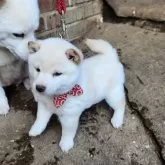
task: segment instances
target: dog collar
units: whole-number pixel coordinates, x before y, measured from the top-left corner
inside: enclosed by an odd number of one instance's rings
[[[53,98],[53,102],[56,108],[58,108],[62,106],[65,102],[67,99],[67,98],[69,95],[74,96],[79,96],[83,94],[83,91],[81,87],[79,87],[81,86],[76,84],[70,91],[64,94],[56,96]]]

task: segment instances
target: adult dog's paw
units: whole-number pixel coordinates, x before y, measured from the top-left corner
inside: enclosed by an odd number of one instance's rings
[[[23,83],[25,88],[28,90],[31,90],[31,86],[30,81],[29,79],[25,79]]]
[[[8,103],[7,100],[5,101],[0,102],[0,115],[5,115],[9,112],[10,108]]]

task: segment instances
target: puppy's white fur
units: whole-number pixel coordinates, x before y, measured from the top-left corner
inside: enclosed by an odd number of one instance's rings
[[[8,100],[2,87],[10,84],[15,83],[15,79],[17,81],[22,79],[25,76],[23,62],[18,59],[24,60],[28,60],[27,59],[29,52],[27,45],[28,41],[33,40],[35,40],[34,31],[38,28],[39,22],[39,15],[38,0],[0,0],[0,114],[6,114],[9,110]],[[16,34],[24,34],[24,37],[20,37],[13,35]]]
[[[39,135],[43,132],[46,127],[49,120],[52,114],[57,114],[61,123],[62,127],[62,136],[60,142],[60,146],[62,150],[66,152],[74,146],[74,139],[78,125],[80,116],[84,110],[101,101],[105,99],[108,104],[114,109],[114,113],[112,119],[111,118],[112,125],[116,128],[120,127],[123,123],[124,113],[125,109],[124,78],[124,72],[123,67],[119,60],[118,56],[115,49],[107,42],[102,40],[97,40],[87,39],[86,43],[91,50],[98,53],[98,54],[94,56],[87,59],[83,60],[83,55],[80,50],[70,43],[64,40],[60,39],[49,39],[42,41],[38,41],[38,44],[40,44],[40,50],[36,53],[29,56],[29,70],[32,86],[32,90],[35,98],[38,103],[37,118],[31,129],[29,133],[30,136],[35,136]],[[69,96],[63,106],[59,108],[55,108],[55,105],[53,103],[53,96],[65,93],[69,91],[75,84],[79,84],[83,90],[83,94],[80,96]],[[67,58],[66,53],[68,49],[74,49],[77,53],[81,61],[78,65]],[[42,85],[46,87],[46,90],[42,93],[36,92],[36,85]],[[62,75],[53,77],[52,75],[55,71],[63,74]]]

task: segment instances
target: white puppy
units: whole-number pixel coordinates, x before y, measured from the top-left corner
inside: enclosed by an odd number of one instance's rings
[[[32,90],[35,98],[38,104],[37,118],[29,133],[30,136],[36,136],[41,134],[45,129],[52,114],[57,114],[62,126],[62,135],[60,143],[61,149],[66,152],[74,146],[74,139],[78,125],[80,116],[84,110],[105,99],[108,104],[115,110],[111,121],[113,126],[116,128],[120,127],[123,123],[125,107],[124,79],[124,72],[123,67],[119,60],[116,50],[107,42],[102,40],[97,40],[87,39],[86,43],[91,50],[98,53],[97,55],[84,60],[82,52],[72,44],[62,39],[54,38],[36,42],[29,42],[29,48],[31,52],[37,52],[29,56],[29,70],[32,86]]]
[[[38,28],[39,22],[39,14],[38,1],[36,0],[0,0],[0,114],[6,114],[9,110],[8,100],[2,87],[13,84],[14,83],[27,76],[26,74],[25,76],[25,69],[24,62],[19,60],[27,60],[28,54],[28,50],[27,45],[28,41],[35,40],[34,31]]]

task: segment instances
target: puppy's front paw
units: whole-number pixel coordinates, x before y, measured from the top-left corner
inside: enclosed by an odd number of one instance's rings
[[[29,136],[35,137],[41,134],[43,132],[41,131],[40,130],[40,129],[34,125],[33,125],[29,132]]]
[[[111,120],[111,122],[114,128],[118,128],[122,126],[123,122],[123,118],[119,117],[116,115],[114,115]]]
[[[0,102],[0,113],[1,115],[5,115],[9,112],[10,108],[6,99],[4,102]]]
[[[60,141],[59,145],[61,149],[63,152],[68,152],[72,147],[73,149],[74,143],[74,141],[69,139],[64,139]]]

